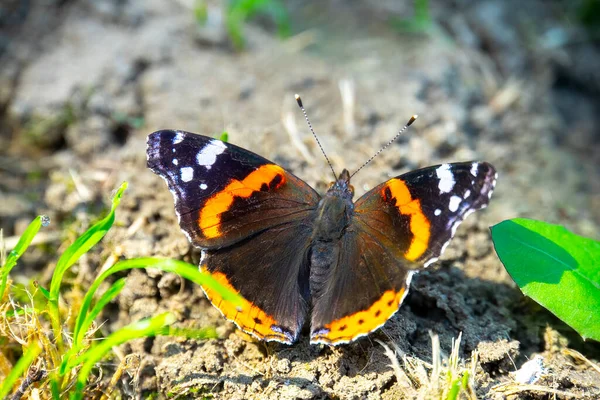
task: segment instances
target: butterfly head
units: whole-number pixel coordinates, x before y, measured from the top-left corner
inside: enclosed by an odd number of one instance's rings
[[[339,197],[346,198],[351,200],[354,195],[354,187],[350,183],[350,174],[348,170],[344,169],[336,181],[331,183],[328,190],[327,195],[335,195]]]

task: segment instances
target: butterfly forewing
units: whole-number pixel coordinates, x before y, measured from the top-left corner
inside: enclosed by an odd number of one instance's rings
[[[249,151],[213,138],[181,131],[163,130],[149,135],[147,151],[149,168],[165,179],[175,199],[175,207],[181,228],[195,246],[202,248],[218,248],[230,245],[270,227],[291,221],[300,220],[316,206],[319,196],[311,187],[276,164]]]
[[[470,213],[487,206],[496,183],[497,173],[491,164],[483,162],[465,162],[433,166],[409,172],[387,181],[367,193],[356,202],[355,211],[357,225],[366,231],[396,243],[408,261],[426,266],[438,258],[454,235],[459,225]]]

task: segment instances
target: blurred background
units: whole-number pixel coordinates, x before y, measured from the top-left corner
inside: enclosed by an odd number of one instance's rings
[[[103,264],[121,258],[161,255],[198,262],[198,256],[178,229],[170,195],[163,182],[146,168],[146,135],[163,127],[217,136],[227,132],[229,141],[275,161],[323,192],[333,177],[293,98],[300,93],[311,121],[336,171],[346,168],[353,172],[394,136],[414,113],[420,117],[398,140],[352,179],[358,196],[388,178],[413,169],[446,162],[480,159],[494,164],[500,176],[489,208],[464,222],[441,264],[415,276],[406,304],[376,337],[394,340],[402,350],[428,361],[431,354],[430,331],[439,333],[444,348],[463,331],[463,356],[480,349],[482,369],[477,377],[478,394],[485,395],[493,384],[509,380],[508,372],[541,350],[552,361],[559,388],[597,397],[597,379],[584,375],[555,349],[567,344],[548,324],[570,337],[573,346],[596,356],[599,352],[517,290],[493,251],[488,227],[510,217],[529,217],[563,225],[578,234],[600,240],[600,1],[596,0],[307,1],[259,0],[0,0],[0,224],[7,249],[11,249],[28,223],[38,214],[49,214],[52,224],[42,230],[11,276],[15,284],[32,288],[32,278],[48,282],[56,256],[81,232],[107,211],[108,198],[123,180],[130,183],[117,214],[117,227],[70,272],[69,280],[86,284]],[[320,351],[304,342],[290,349],[243,343],[206,300],[198,287],[183,288],[175,276],[133,271],[124,291],[104,315],[103,336],[126,323],[176,308],[182,320],[215,326],[226,340],[207,342],[206,347],[157,340],[123,346],[123,354],[143,354],[141,393],[173,390],[185,378],[200,384],[203,390],[245,398],[271,388],[271,368],[289,378],[270,394],[278,399],[291,389],[291,398],[365,398],[368,393],[399,393],[386,357],[368,338],[349,349]],[[248,372],[247,364],[264,372]]]
[[[294,102],[293,93],[300,93],[318,134],[336,169],[356,168],[393,135],[413,113],[422,115],[416,124],[354,181],[359,194],[386,178],[407,170],[441,162],[481,158],[493,163],[500,173],[494,220],[523,215],[564,224],[580,234],[597,237],[600,218],[600,55],[599,49],[600,6],[597,0],[557,1],[400,1],[162,0],[140,1],[114,0],[3,0],[0,6],[0,222],[6,237],[17,234],[22,222],[41,212],[70,214],[80,206],[87,210],[119,181],[143,169],[145,135],[160,128],[177,128],[205,134],[229,133],[231,141],[276,160],[313,184],[329,181],[324,162]]]

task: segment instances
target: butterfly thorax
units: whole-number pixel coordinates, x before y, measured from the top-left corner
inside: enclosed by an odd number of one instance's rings
[[[340,239],[349,223],[353,210],[353,204],[352,200],[353,194],[353,189],[349,182],[349,175],[347,170],[344,170],[337,181],[332,184],[324,197],[320,200],[317,210],[317,214],[312,236],[314,241],[334,241]]]

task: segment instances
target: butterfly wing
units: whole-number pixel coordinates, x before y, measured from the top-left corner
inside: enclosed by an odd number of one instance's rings
[[[439,257],[466,216],[472,212],[487,206],[496,182],[497,173],[489,163],[468,162],[434,166],[410,172],[387,181],[367,193],[356,202],[352,222],[339,245],[340,249],[337,264],[331,267],[341,279],[329,279],[323,296],[313,300],[312,327],[311,342],[333,344],[345,343],[365,335],[383,325],[398,309],[407,292],[411,277],[416,270],[427,266]],[[348,293],[352,293],[351,302]]]
[[[195,247],[213,249],[231,245],[263,230],[283,223],[302,219],[303,215],[315,207],[319,199],[318,194],[308,185],[273,162],[237,146],[212,138],[183,131],[163,130],[148,135],[147,148],[148,167],[166,181],[175,201],[175,208],[181,228]]]
[[[149,135],[147,143],[148,167],[164,179],[175,199],[175,208],[181,228],[193,245],[205,250],[200,270],[210,274],[224,285],[241,294],[245,301],[241,310],[224,301],[208,287],[203,288],[209,299],[226,317],[234,322],[242,329],[262,339],[292,342],[296,337],[306,313],[306,288],[300,288],[299,277],[306,266],[305,252],[309,245],[310,233],[309,226],[319,199],[318,194],[305,183],[277,165],[253,153],[231,144],[208,137],[182,131],[164,130]]]

